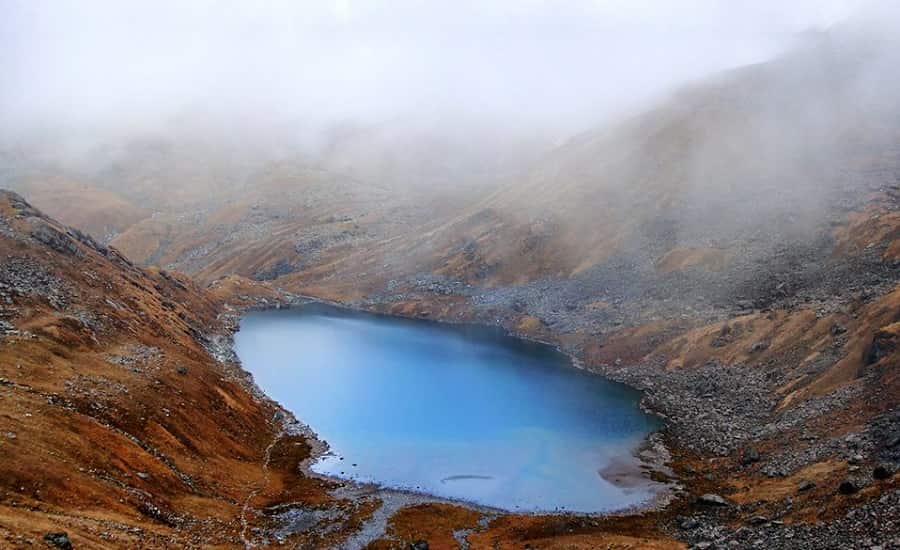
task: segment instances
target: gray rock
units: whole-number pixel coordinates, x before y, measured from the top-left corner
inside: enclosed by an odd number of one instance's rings
[[[723,497],[717,494],[709,493],[704,494],[697,498],[696,503],[700,505],[709,506],[728,506],[729,502]]]
[[[851,478],[843,481],[839,486],[838,491],[842,494],[846,495],[853,494],[859,491],[864,485],[860,480]]]
[[[804,480],[799,483],[798,487],[798,491],[804,492],[812,489],[816,487],[815,481],[808,480]]]
[[[882,463],[875,467],[872,474],[874,479],[879,480],[885,480],[890,478],[897,473],[898,469],[897,464],[891,463]]]
[[[55,532],[51,533],[47,533],[43,538],[46,541],[54,546],[63,550],[72,550],[73,547],[69,538],[66,532]]]
[[[56,251],[64,254],[79,257],[84,256],[81,250],[78,246],[76,240],[67,234],[59,231],[43,220],[38,218],[30,218],[30,222],[32,226],[31,234],[35,239]]]
[[[741,458],[741,464],[746,466],[759,461],[761,459],[759,451],[754,447],[749,447],[743,454]]]
[[[752,353],[750,354],[761,352],[769,347],[769,343],[765,341],[760,341],[755,343],[748,348],[748,353]]]

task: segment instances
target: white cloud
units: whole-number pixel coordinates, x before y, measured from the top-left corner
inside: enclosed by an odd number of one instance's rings
[[[860,3],[849,0],[812,1],[636,0],[587,0],[567,2],[529,0],[429,2],[412,0],[250,1],[217,0],[122,2],[115,0],[0,0],[0,57],[6,76],[0,90],[0,115],[38,116],[91,121],[153,116],[199,103],[209,108],[263,110],[275,115],[378,118],[406,112],[457,110],[524,119],[556,119],[577,125],[582,119],[611,113],[679,82],[719,69],[764,59],[785,45],[800,30],[825,27],[850,14]]]

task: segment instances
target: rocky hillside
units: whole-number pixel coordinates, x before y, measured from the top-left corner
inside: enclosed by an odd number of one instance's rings
[[[739,69],[682,90],[657,107],[614,126],[584,133],[544,157],[536,166],[438,228],[416,234],[400,246],[395,241],[377,252],[380,256],[403,255],[412,259],[404,266],[481,286],[523,284],[546,278],[578,278],[604,284],[624,279],[639,296],[677,282],[670,295],[689,295],[694,306],[731,299],[766,299],[753,285],[758,283],[761,266],[791,262],[782,269],[793,271],[816,258],[815,270],[828,258],[834,245],[832,231],[851,211],[864,208],[872,193],[894,184],[900,161],[900,108],[880,99],[895,92],[898,84],[883,71],[896,60],[884,56],[894,42],[874,44],[848,32],[814,37],[804,47],[771,62]],[[360,256],[346,261],[358,266]]]
[[[159,270],[140,270],[113,248],[104,247],[80,231],[67,228],[40,213],[15,194],[0,191],[0,470],[0,547],[13,548],[52,546],[82,548],[159,548],[203,546],[242,547],[263,520],[257,509],[279,501],[305,502],[342,509],[348,505],[327,496],[328,484],[303,477],[297,465],[311,453],[310,443],[300,433],[288,431],[288,422],[274,405],[258,395],[237,367],[228,362],[227,323],[219,317],[224,305],[217,294],[204,291],[185,277]],[[340,537],[341,525],[334,525],[333,536]]]
[[[19,188],[36,207],[45,212],[51,212],[55,219],[65,219],[69,225],[77,227],[102,243],[106,243],[135,224],[149,216],[148,211],[136,205],[115,192],[75,181],[56,177],[47,177],[25,181]]]
[[[683,505],[707,491],[721,497],[720,510],[668,508],[682,517],[659,520],[672,536],[706,547],[730,544],[737,547],[829,548],[897,544],[897,478],[900,388],[896,374],[895,324],[898,320],[900,209],[900,108],[884,94],[898,85],[885,71],[897,50],[849,31],[817,37],[802,48],[772,62],[737,70],[681,91],[668,102],[618,126],[584,134],[556,150],[525,175],[445,222],[279,279],[276,284],[398,314],[500,324],[514,332],[557,343],[590,369],[646,390],[646,405],[666,417],[676,473],[689,489]]]
[[[650,518],[613,518],[601,521],[572,518],[497,515],[405,494],[354,487],[306,475],[306,460],[323,449],[304,427],[258,392],[231,357],[230,336],[238,308],[267,306],[291,300],[290,296],[233,276],[204,291],[183,275],[137,267],[115,250],[40,213],[17,194],[0,190],[0,472],[0,546],[7,548],[249,548],[404,548],[426,539],[432,548],[455,548],[459,539],[471,533],[471,548],[492,548],[499,541],[519,548],[524,540],[544,540],[557,545],[611,543],[675,549],[684,546],[660,533]]]
[[[342,122],[317,127],[301,121],[255,121],[185,114],[149,128],[109,134],[60,130],[52,135],[22,136],[0,146],[0,185],[20,192],[48,214],[118,248],[136,263],[187,272],[204,282],[235,273],[258,280],[268,280],[346,257],[348,252],[417,232],[456,215],[466,205],[485,196],[504,174],[516,172],[549,147],[550,139],[537,129],[513,130],[475,118],[395,119],[373,124]]]
[[[150,546],[169,536],[227,545],[284,537],[302,544],[363,546],[400,549],[421,538],[438,547],[562,548],[633,547],[843,548],[900,546],[900,341],[900,147],[896,39],[843,29],[811,38],[802,47],[770,62],[729,72],[685,89],[639,116],[576,137],[501,184],[445,194],[357,180],[329,168],[353,166],[395,179],[397,165],[416,164],[422,150],[403,151],[396,163],[380,161],[386,137],[364,147],[349,139],[326,155],[328,168],[293,157],[232,173],[215,196],[202,197],[204,186],[178,191],[191,208],[172,209],[152,183],[159,172],[146,148],[121,168],[130,205],[153,195],[156,213],[137,221],[123,219],[109,249],[41,215],[13,194],[3,195],[0,226],[4,309],[0,352],[7,437],[0,446],[2,464],[14,464],[1,505],[8,536],[36,537],[58,525],[97,546],[139,539]],[[586,368],[645,390],[645,405],[667,419],[667,428],[652,446],[665,444],[678,485],[667,507],[614,518],[497,516],[443,503],[330,496],[325,483],[304,477],[296,467],[314,443],[284,428],[273,405],[257,398],[236,367],[210,357],[223,351],[213,336],[227,333],[225,301],[258,295],[281,301],[284,291],[314,295],[362,308],[443,320],[499,324],[512,332],[558,344]],[[205,291],[180,275],[132,266],[115,248],[141,263],[183,268],[211,287]],[[194,175],[199,167],[179,162],[177,168]]]

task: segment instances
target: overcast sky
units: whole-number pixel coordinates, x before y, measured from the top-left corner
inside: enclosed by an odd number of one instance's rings
[[[674,85],[720,69],[763,60],[790,44],[802,31],[826,28],[857,11],[863,0],[589,0],[565,2],[526,0],[424,2],[407,0],[236,1],[232,0],[129,1],[125,0],[0,0],[0,114],[6,121],[57,120],[78,123],[108,123],[154,118],[189,108],[253,116],[382,119],[399,115],[463,111],[471,115],[528,121],[553,120],[576,127],[591,119],[622,111]]]

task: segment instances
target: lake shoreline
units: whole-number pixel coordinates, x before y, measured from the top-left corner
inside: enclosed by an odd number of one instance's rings
[[[478,322],[423,318],[412,315],[400,315],[304,295],[288,295],[277,301],[269,300],[233,308],[227,315],[225,342],[229,358],[249,380],[257,396],[273,404],[282,414],[280,421],[286,432],[302,434],[310,442],[311,454],[300,466],[303,473],[310,477],[338,483],[335,495],[362,496],[377,494],[386,506],[394,507],[397,503],[440,503],[460,506],[494,516],[614,518],[625,517],[662,510],[674,499],[679,488],[667,464],[672,458],[665,443],[668,420],[646,406],[640,389],[585,367],[580,359],[557,344],[509,330],[502,326]],[[311,304],[323,305],[351,313],[383,318],[406,320],[446,327],[466,327],[489,330],[517,340],[546,346],[565,356],[571,367],[613,383],[641,392],[640,409],[661,421],[662,427],[658,430],[648,433],[631,452],[634,461],[628,469],[608,477],[597,471],[599,475],[617,487],[624,488],[643,486],[652,488],[651,495],[638,503],[613,510],[594,512],[576,512],[565,510],[539,511],[514,511],[491,507],[468,500],[443,497],[423,491],[396,488],[316,472],[312,466],[331,452],[329,444],[313,428],[297,418],[294,413],[272,398],[257,386],[252,373],[246,370],[234,352],[234,336],[240,328],[240,319],[247,313],[274,310],[299,309]]]

